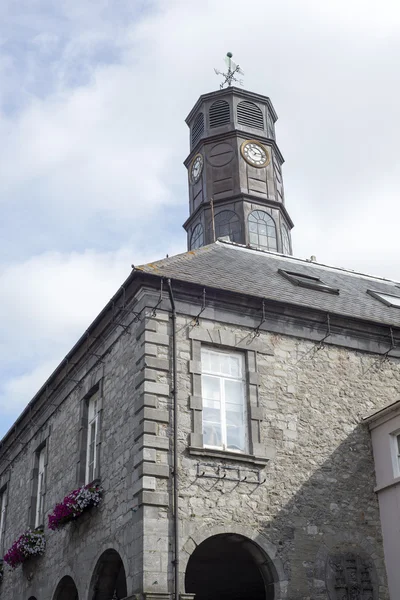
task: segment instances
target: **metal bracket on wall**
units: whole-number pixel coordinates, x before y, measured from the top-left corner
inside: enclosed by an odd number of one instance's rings
[[[390,348],[379,357],[369,368],[364,371],[364,375],[369,371],[373,369],[379,364],[379,368],[382,368],[383,365],[386,360],[388,360],[390,352],[397,348],[397,345],[394,337],[393,328],[389,326],[390,344]]]
[[[262,478],[261,471],[260,469],[256,469],[239,466],[241,467],[223,465],[223,466],[210,463],[202,463],[198,462],[196,474],[198,478],[204,478],[231,481],[238,484],[243,483],[260,485],[266,482],[266,478]]]
[[[153,309],[151,315],[153,318],[156,317],[158,307],[161,305],[163,298],[163,278],[161,278],[160,287],[160,294],[159,299],[157,303]]]
[[[253,330],[253,336],[255,337],[259,337],[261,332],[261,328],[265,321],[266,321],[265,310],[265,301],[263,298],[262,303],[262,315],[261,320],[257,327]]]
[[[193,326],[199,326],[200,323],[199,320],[200,317],[205,310],[206,308],[206,292],[205,288],[203,288],[202,297],[202,306],[200,311],[193,321]]]

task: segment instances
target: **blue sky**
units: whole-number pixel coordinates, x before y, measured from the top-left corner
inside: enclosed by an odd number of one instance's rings
[[[400,280],[398,241],[400,158],[400,116],[398,112],[400,39],[400,10],[396,1],[345,0],[253,0],[251,5],[240,0],[112,0],[3,0],[0,4],[0,374],[0,438],[128,274],[132,265],[184,250],[186,242],[181,225],[187,217],[187,178],[183,162],[188,152],[188,133],[184,119],[200,94],[219,88],[213,67],[222,68],[225,52],[232,51],[245,72],[245,87],[271,97],[280,118],[277,125],[278,142],[285,157],[284,173],[286,205],[296,225],[293,236],[295,254],[304,258],[314,254],[320,261]]]

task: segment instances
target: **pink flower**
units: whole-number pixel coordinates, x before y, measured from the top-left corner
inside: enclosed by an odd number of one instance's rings
[[[55,530],[60,528],[70,521],[79,517],[84,511],[93,506],[98,506],[102,498],[103,490],[99,485],[89,484],[73,491],[66,496],[61,503],[57,504],[52,512],[48,517],[48,524],[50,529]]]

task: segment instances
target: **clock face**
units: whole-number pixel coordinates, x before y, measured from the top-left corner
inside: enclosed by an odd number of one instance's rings
[[[189,172],[190,178],[191,183],[193,184],[197,183],[200,178],[203,168],[203,157],[201,154],[197,154],[194,158],[191,164]]]
[[[267,149],[260,143],[254,140],[249,140],[242,143],[241,148],[241,153],[246,162],[254,167],[259,168],[266,166],[270,162],[270,157]]]

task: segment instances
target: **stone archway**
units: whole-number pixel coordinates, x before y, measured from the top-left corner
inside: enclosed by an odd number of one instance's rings
[[[78,590],[77,589],[74,580],[69,576],[64,576],[60,581],[53,596],[53,600],[79,600]]]
[[[122,559],[117,551],[113,549],[107,549],[100,557],[95,567],[90,586],[88,600],[123,600],[127,595],[127,587],[125,570]]]
[[[211,536],[198,545],[190,556],[186,569],[185,580],[185,591],[196,595],[196,600],[276,600],[275,591],[275,585],[277,581],[277,574],[272,562],[259,546],[247,537],[232,533],[226,533]]]

